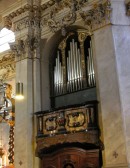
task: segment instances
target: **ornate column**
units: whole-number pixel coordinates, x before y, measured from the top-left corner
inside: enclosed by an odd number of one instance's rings
[[[36,42],[35,33],[35,23],[36,25],[34,14],[35,8],[33,5],[33,1],[27,1],[26,5],[21,7],[19,14],[18,15],[16,10],[16,15],[11,15],[9,16],[13,16],[12,20],[16,36],[16,44],[11,46],[15,54],[16,58],[16,82],[20,82],[19,81],[23,83],[23,89],[24,99],[20,101],[16,99],[16,105],[15,112],[16,110],[15,121],[15,137],[14,135],[15,143],[15,148],[14,161],[15,167],[20,168],[26,168],[30,167],[32,168],[36,166],[34,165],[35,159],[34,138],[34,121],[33,117],[34,109],[34,80],[33,67],[34,50]]]
[[[33,53],[34,51],[33,60],[33,92],[34,90],[33,99],[33,109],[34,107],[33,111],[36,112],[43,110],[41,108],[41,59],[40,52],[41,46],[40,48],[41,36],[41,29],[40,24],[41,14],[41,10],[40,3],[41,5],[41,0],[34,0],[33,4],[35,8],[35,12],[34,15],[35,19],[34,34],[34,38]],[[36,147],[36,143],[37,127],[37,122],[35,117],[33,118],[34,120],[33,127],[34,133],[33,142],[34,140],[34,144],[33,148],[35,152]],[[35,168],[39,168],[40,166],[40,162],[39,158],[34,156],[34,166]]]
[[[9,153],[8,160],[9,158],[9,163],[10,165],[14,165],[14,134],[15,120],[15,113],[13,112],[10,113],[10,119],[9,117],[8,123],[10,128],[9,133],[9,144],[8,142],[9,146],[9,150],[8,148]]]
[[[80,32],[79,30],[78,35],[78,39],[80,43],[81,58],[82,72],[84,73],[82,74],[83,80],[83,85],[84,87],[82,88],[87,87],[87,83],[86,68],[85,58],[84,49],[84,42],[87,36],[88,35],[84,32]]]

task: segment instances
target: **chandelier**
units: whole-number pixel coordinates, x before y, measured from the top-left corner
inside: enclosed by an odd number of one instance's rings
[[[12,108],[11,97],[11,92],[12,86],[8,84],[0,84],[0,121],[1,123],[3,119],[4,120],[7,121],[9,116],[9,112],[10,112]]]

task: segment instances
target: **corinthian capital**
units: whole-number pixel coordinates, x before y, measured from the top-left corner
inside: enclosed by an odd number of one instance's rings
[[[11,49],[14,53],[16,57],[18,57],[24,54],[25,52],[25,44],[23,40],[18,40],[18,42],[16,44],[10,43],[10,47]]]

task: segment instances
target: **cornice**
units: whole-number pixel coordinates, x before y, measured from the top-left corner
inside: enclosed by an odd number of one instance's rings
[[[102,1],[90,1],[92,2],[86,1],[79,1],[83,3],[79,3],[74,1],[66,0],[68,1],[61,1],[60,3],[56,4],[51,8],[49,12],[42,16],[41,22],[41,26],[48,26],[52,32],[55,32],[61,29],[61,30],[73,24],[77,21],[77,17],[80,16],[87,27],[89,26],[94,32],[94,30],[102,27],[110,23],[110,15],[112,10],[110,1],[108,0]],[[62,12],[63,11],[65,12]]]
[[[78,17],[84,22],[87,28],[90,27],[93,31],[110,23],[110,15],[112,10],[110,0],[101,0],[103,1],[97,0],[60,0],[54,1],[56,0],[51,0],[38,6],[34,4],[35,5],[29,5],[27,4],[11,13],[3,19],[6,27],[11,28],[13,24],[13,31],[18,32],[27,28],[31,27],[35,29],[43,30],[45,26],[46,27],[49,27],[50,31],[55,32],[56,32],[61,29],[62,35],[65,35],[66,29],[69,26],[75,23],[76,22]]]

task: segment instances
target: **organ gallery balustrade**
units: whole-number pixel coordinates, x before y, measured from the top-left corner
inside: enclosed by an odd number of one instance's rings
[[[63,109],[57,109],[53,111],[48,111],[38,112],[36,113],[37,125],[37,136],[38,150],[54,145],[66,143],[73,143],[77,142],[82,143],[98,144],[99,140],[98,122],[97,119],[97,105],[94,103],[90,103],[85,105],[74,107],[68,107]]]

